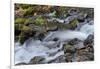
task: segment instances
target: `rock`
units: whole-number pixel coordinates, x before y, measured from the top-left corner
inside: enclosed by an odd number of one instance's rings
[[[71,29],[75,29],[77,26],[78,20],[76,18],[71,21],[70,22],[68,25],[69,28]]]
[[[25,25],[27,26],[31,24],[34,24],[34,18],[30,18],[26,19],[26,20],[24,24]]]
[[[34,8],[33,7],[29,7],[26,9],[25,10],[24,16],[28,16],[33,14]]]
[[[69,15],[74,16],[72,15],[77,15],[78,14],[78,10],[74,8],[73,8],[69,10],[68,13]]]
[[[21,9],[23,8],[16,7],[18,8],[15,12],[15,18],[24,17],[25,10]]]
[[[21,34],[19,36],[19,42],[22,44],[29,38],[35,35],[37,33],[31,29],[31,28],[27,26],[23,26],[23,28],[21,30]]]
[[[84,22],[86,18],[87,14],[81,13],[80,13],[77,18],[79,22]]]
[[[39,40],[43,41],[42,40],[44,39],[45,35],[45,33],[36,33],[35,37]]]
[[[94,59],[94,53],[90,52],[89,51],[86,47],[85,49],[82,49],[78,51],[77,56],[79,59],[76,61],[93,61]]]
[[[74,46],[66,44],[64,44],[64,53],[74,53],[75,51],[75,50]]]
[[[87,46],[88,45],[89,46],[93,46],[94,44],[94,35],[89,35],[85,41],[84,40],[84,45]]]
[[[43,64],[43,60],[45,60],[45,58],[40,56],[36,56],[34,57],[30,60],[29,64]]]
[[[68,44],[73,45],[78,44],[79,41],[80,43],[80,40],[76,38],[71,40],[68,42]]]
[[[16,18],[15,20],[15,24],[24,24],[26,19],[24,18]]]
[[[83,44],[83,42],[79,42],[73,46],[77,49],[80,49],[85,47]]]
[[[54,38],[53,41],[58,41],[59,39],[58,38]]]
[[[72,62],[73,54],[69,53],[65,53],[65,61],[68,62]]]
[[[59,56],[55,59],[48,62],[49,63],[61,63],[65,62],[65,58],[64,55],[61,55]]]
[[[56,26],[51,26],[53,27],[49,26],[46,28],[48,33],[48,31],[57,31],[58,29],[58,27]]]
[[[46,18],[45,18],[42,16],[38,16],[34,21],[36,25],[41,26],[45,26],[47,22]]]
[[[68,44],[73,45],[76,49],[80,49],[85,47],[83,43],[84,42],[80,40],[76,38],[68,42]]]

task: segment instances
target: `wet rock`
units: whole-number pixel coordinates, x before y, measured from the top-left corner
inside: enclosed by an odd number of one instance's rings
[[[42,16],[37,16],[39,17],[36,17],[35,21],[34,19],[35,25],[41,26],[45,26],[47,22],[46,18]]]
[[[94,35],[89,35],[85,41],[84,40],[84,45],[87,46],[88,45],[89,46],[93,46],[94,44]]]
[[[84,42],[79,42],[73,46],[77,49],[80,49],[85,47],[83,43]]]
[[[43,64],[43,60],[45,60],[45,58],[40,56],[36,56],[32,58],[29,63],[32,64]]]
[[[65,53],[65,61],[68,62],[72,62],[73,54],[69,53]]]
[[[22,44],[29,38],[35,35],[37,33],[31,29],[31,28],[27,26],[23,26],[23,28],[21,30],[21,34],[19,36],[19,42]]]
[[[73,15],[77,15],[78,14],[78,10],[74,8],[73,8],[69,10],[68,13],[68,14],[72,16]]]
[[[80,13],[77,18],[79,22],[84,22],[86,18],[87,14]]]
[[[53,41],[58,41],[59,39],[58,38],[54,38]]]
[[[73,45],[78,44],[79,41],[80,43],[80,40],[76,38],[71,40],[68,42],[68,44]]]
[[[24,24],[26,20],[26,18],[16,18],[15,20],[15,24]]]
[[[37,32],[35,36],[38,40],[42,40],[41,41],[44,39],[45,35],[45,33],[41,33],[37,34]]]
[[[60,55],[62,56],[59,56],[55,59],[48,62],[49,63],[61,63],[65,62],[65,58],[64,55]]]
[[[51,26],[47,27],[47,32],[50,31],[57,31],[58,29],[58,27],[56,26],[49,27]]]
[[[68,42],[68,44],[73,45],[76,49],[80,49],[85,47],[82,41],[76,38]]]
[[[74,46],[66,44],[64,44],[64,53],[74,53],[75,51],[75,50]]]
[[[86,48],[84,49],[82,49],[77,52],[77,56],[78,60],[76,61],[93,61],[94,59],[94,53],[92,52],[88,52],[90,51]]]

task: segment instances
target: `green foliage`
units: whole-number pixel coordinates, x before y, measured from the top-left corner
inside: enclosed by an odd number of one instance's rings
[[[32,15],[33,13],[34,8],[32,7],[27,8],[29,9],[25,9],[25,11],[24,16],[28,15]]]
[[[34,23],[34,19],[30,18],[26,19],[26,20],[24,24],[26,25],[32,23]]]
[[[24,24],[24,23],[26,19],[24,18],[16,18],[15,20],[15,24]]]
[[[66,17],[67,15],[68,10],[67,9],[66,7],[58,7],[60,8],[56,10],[56,17]]]
[[[42,26],[42,25],[46,24],[47,20],[46,22],[46,19],[41,16],[38,16],[35,20],[35,24],[38,25]]]
[[[26,8],[32,7],[32,5],[26,4],[22,4],[20,5],[22,9],[28,9]]]

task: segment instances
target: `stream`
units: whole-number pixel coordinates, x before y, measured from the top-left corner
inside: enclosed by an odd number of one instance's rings
[[[64,52],[62,48],[63,48],[64,41],[65,42],[66,42],[75,38],[80,39],[78,40],[84,41],[88,36],[89,35],[94,33],[93,30],[94,32],[93,25],[94,27],[93,22],[93,20],[89,21],[91,22],[78,23],[78,24],[75,30],[69,30],[57,31],[53,31],[49,32],[47,36],[41,41],[39,40],[35,40],[32,38],[31,38],[24,42],[24,44],[22,45],[18,42],[15,43],[15,52],[14,50],[15,54],[15,64],[22,63],[26,63],[26,64],[30,63],[30,60],[34,57],[39,56],[44,58],[45,59],[41,62],[44,63],[49,63],[49,62],[53,63],[55,59],[56,60],[59,56],[64,56]],[[64,21],[58,18],[54,18],[61,23],[64,23]],[[69,20],[71,19],[69,19],[68,18],[63,20],[67,21],[66,23],[68,23],[68,21]],[[57,37],[57,40],[54,41],[54,39],[56,39]],[[53,20],[52,18],[51,20]]]

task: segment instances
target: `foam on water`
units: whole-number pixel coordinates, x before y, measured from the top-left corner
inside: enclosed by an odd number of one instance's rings
[[[44,39],[43,41],[30,39],[26,41],[23,45],[19,45],[21,44],[17,42],[16,44],[15,42],[15,64],[22,63],[22,62],[26,63],[30,63],[29,62],[33,57],[37,56],[41,56],[45,58],[45,60],[43,61],[48,62],[55,59],[61,55],[64,55],[64,53],[62,49],[63,45],[63,41],[71,40],[72,39],[77,38],[83,41],[86,39],[89,34],[93,34],[93,25],[85,24],[80,28],[80,30],[78,31],[67,30],[65,31],[57,31],[49,33]],[[59,40],[58,42],[52,41],[54,38],[58,38]],[[52,56],[50,56],[50,54],[54,54],[52,53],[56,53]],[[59,43],[60,46],[58,47],[56,47]],[[48,46],[53,46],[51,47],[53,48],[49,48]],[[61,50],[61,51],[58,52],[58,50]],[[54,46],[55,44],[55,47],[52,47]]]

